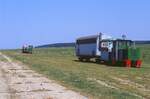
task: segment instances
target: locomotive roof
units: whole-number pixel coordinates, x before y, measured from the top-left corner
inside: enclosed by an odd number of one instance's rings
[[[101,41],[131,41],[132,43],[132,40],[130,40],[124,39],[126,40],[122,39],[113,39],[115,40],[108,39],[104,39]]]
[[[118,41],[131,41],[133,40],[124,39],[126,40],[122,39],[115,39]]]

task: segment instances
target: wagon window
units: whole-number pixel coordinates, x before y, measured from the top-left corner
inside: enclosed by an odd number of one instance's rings
[[[77,44],[85,44],[96,43],[97,39],[96,38],[93,38],[89,39],[85,39],[77,40]]]

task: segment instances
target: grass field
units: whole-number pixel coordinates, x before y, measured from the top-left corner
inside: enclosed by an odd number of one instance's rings
[[[15,60],[17,60],[21,61],[26,64],[31,68],[36,71],[44,75],[49,78],[54,80],[70,89],[80,92],[84,95],[88,96],[92,99],[138,99],[143,98],[150,99],[150,60],[149,62],[150,56],[150,45],[142,45],[138,46],[142,49],[142,57],[143,63],[142,68],[131,68],[129,69],[125,67],[121,67],[115,66],[117,67],[103,65],[92,62],[85,63],[83,62],[79,62],[74,54],[74,48],[55,48],[39,49],[35,49],[33,54],[32,55],[22,54],[20,50],[9,50],[1,51],[5,54],[11,57]]]

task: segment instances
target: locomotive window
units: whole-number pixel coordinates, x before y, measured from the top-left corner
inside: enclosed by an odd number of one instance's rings
[[[129,47],[133,45],[133,42],[132,41],[128,41],[127,43],[127,47],[128,45]]]
[[[108,47],[109,43],[107,42],[101,42],[101,47]]]
[[[123,41],[118,41],[118,47],[122,49],[123,47],[123,49],[128,47],[132,46],[132,41],[122,40]]]

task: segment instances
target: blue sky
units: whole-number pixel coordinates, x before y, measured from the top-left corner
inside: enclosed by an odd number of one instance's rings
[[[25,44],[41,45],[42,44],[62,42],[72,42],[78,37],[87,35],[96,34],[99,32],[116,37],[121,37],[122,34],[126,34],[129,39],[140,40],[150,40],[150,0],[0,0],[0,48],[18,48]]]

